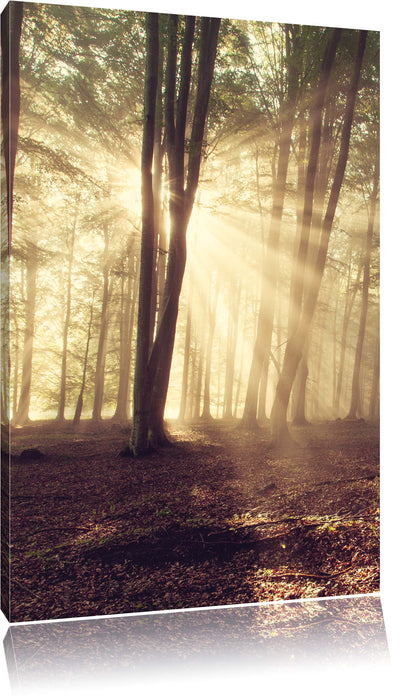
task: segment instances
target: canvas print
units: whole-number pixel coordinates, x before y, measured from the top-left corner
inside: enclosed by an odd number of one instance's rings
[[[379,589],[379,32],[369,30],[11,1],[2,14],[2,261],[1,372],[2,503],[2,611],[11,622],[167,610],[372,593]]]

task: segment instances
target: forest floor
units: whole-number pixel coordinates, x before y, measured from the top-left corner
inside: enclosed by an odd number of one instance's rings
[[[118,456],[128,439],[129,430],[104,420],[99,426],[85,421],[79,433],[72,434],[71,424],[35,423],[13,432],[11,478],[11,621],[85,616],[366,593],[379,591],[379,425],[361,421],[337,421],[290,428],[298,447],[288,452],[272,448],[266,428],[246,434],[235,423],[216,421],[183,426],[172,422],[169,426],[174,445],[137,460]],[[23,454],[23,450],[35,448],[43,454]]]

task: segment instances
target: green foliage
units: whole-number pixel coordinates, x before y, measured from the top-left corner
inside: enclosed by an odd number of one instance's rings
[[[120,345],[126,298],[131,294],[133,315],[137,310],[136,276],[139,259],[141,216],[141,186],[139,172],[141,153],[145,33],[143,13],[121,10],[28,3],[25,7],[20,59],[22,92],[21,117],[15,187],[14,251],[11,275],[13,356],[16,381],[11,398],[16,403],[21,385],[27,281],[27,240],[41,253],[36,277],[37,291],[31,401],[34,415],[54,415],[60,395],[62,338],[68,289],[71,295],[66,387],[68,416],[72,416],[80,390],[91,308],[93,313],[84,399],[84,415],[91,413],[102,312],[104,275],[108,277],[108,334],[105,351],[104,411],[114,413],[121,362]],[[219,318],[214,341],[213,390],[218,391],[226,365],[226,347],[219,328],[225,328],[237,277],[241,283],[241,312],[237,361],[242,367],[238,398],[242,402],[247,378],[242,358],[249,356],[255,329],[263,242],[268,229],[273,198],[281,124],[292,87],[289,76],[294,75],[295,120],[281,235],[280,317],[273,341],[274,349],[284,347],[286,296],[289,288],[296,221],[300,127],[308,125],[310,109],[330,28],[241,21],[225,19],[221,24],[204,147],[204,171],[198,197],[203,225],[192,223],[189,244],[192,258],[203,260],[206,280],[211,272],[223,280],[218,307]],[[337,225],[332,232],[328,274],[321,292],[321,316],[331,312],[331,289],[335,286],[344,300],[349,238],[358,261],[362,251],[360,237],[365,229],[365,205],[371,190],[371,173],[379,137],[379,33],[369,32],[351,141],[351,147]],[[329,110],[332,166],[336,162],[346,92],[357,38],[356,30],[343,30],[330,96]],[[169,396],[178,400],[189,276],[186,269],[186,296],[180,300],[179,326],[181,333]],[[371,268],[372,334],[379,279],[379,235],[375,232]],[[198,17],[196,34],[186,141],[191,142],[191,109],[196,91],[196,62],[200,21]],[[204,352],[204,330],[199,338],[199,319],[193,318],[195,368]],[[131,356],[131,375],[134,369],[134,337],[130,337],[127,351]],[[168,16],[159,15],[161,38],[165,38]],[[198,315],[207,302],[207,290],[200,291]],[[186,18],[178,18],[178,40],[182,39]],[[164,213],[167,209],[166,162],[164,158]],[[357,269],[354,264],[351,284],[355,285]],[[271,382],[275,381],[275,366],[270,369]],[[221,406],[216,394],[211,407]],[[72,273],[69,279],[69,255],[72,259]],[[369,364],[365,371],[369,383]]]

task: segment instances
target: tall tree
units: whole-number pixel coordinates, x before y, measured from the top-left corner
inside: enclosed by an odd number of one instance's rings
[[[62,348],[61,379],[59,401],[57,419],[63,421],[65,417],[66,391],[67,369],[68,343],[68,337],[71,313],[72,289],[72,272],[74,257],[74,250],[78,213],[79,200],[80,196],[76,197],[73,222],[71,231],[67,232],[68,273],[67,280],[66,308],[63,327]]]
[[[348,261],[346,287],[345,300],[343,315],[342,328],[340,342],[340,351],[336,385],[333,405],[333,409],[336,415],[339,415],[344,373],[345,359],[347,347],[347,341],[348,329],[352,310],[358,289],[361,276],[361,265],[359,265],[355,283],[351,285],[353,266],[353,252],[350,244],[348,256]]]
[[[378,333],[375,339],[374,357],[373,374],[371,392],[369,406],[369,419],[377,419],[379,416],[379,389],[380,367],[380,346],[379,337]]]
[[[35,315],[37,287],[37,275],[41,252],[37,245],[31,241],[27,241],[25,250],[26,270],[25,313],[25,326],[21,387],[17,411],[13,422],[18,425],[24,425],[29,419],[29,413],[32,378],[32,368],[34,337]]]
[[[10,322],[9,318],[10,298],[10,257],[11,251],[14,178],[20,111],[20,79],[19,54],[23,16],[23,2],[9,2],[3,11],[1,18],[1,110],[2,154],[5,166],[6,191],[7,233],[6,235],[2,219],[1,232],[1,275],[2,279],[1,302],[1,418],[4,423],[9,420],[10,408]]]
[[[20,78],[19,53],[23,16],[23,3],[14,1],[8,3],[3,11],[1,19],[2,80],[1,93],[1,115],[3,138],[3,152],[5,161],[7,196],[7,210],[9,246],[11,242],[11,225],[13,206],[14,172],[15,168],[20,111]]]
[[[297,27],[287,25],[285,29],[286,45],[286,58],[288,71],[286,96],[280,108],[280,130],[278,148],[278,162],[274,188],[270,228],[267,241],[262,277],[261,295],[256,336],[250,371],[242,424],[247,428],[255,427],[257,415],[258,396],[261,377],[265,368],[267,373],[272,336],[276,288],[279,269],[278,259],[279,253],[279,243],[286,188],[286,183],[291,146],[292,131],[294,123],[296,102],[298,94],[298,80],[299,74],[296,63],[298,47],[300,43],[299,31]]]
[[[344,118],[341,135],[340,151],[321,232],[320,241],[314,265],[313,273],[310,277],[299,322],[295,331],[288,339],[281,374],[277,385],[275,397],[271,413],[271,433],[276,443],[291,441],[287,425],[287,410],[293,383],[302,354],[316,305],[326,260],[330,235],[347,162],[352,124],[360,74],[366,42],[367,32],[361,31],[350,85],[348,91]],[[317,165],[318,149],[313,141],[320,141],[317,125],[314,124],[311,152],[307,175],[307,184],[308,192],[305,207],[302,227],[304,238],[308,237],[311,220],[315,169]],[[339,36],[336,29],[328,46],[325,61],[330,51],[334,58]],[[314,121],[320,123],[319,111],[317,107],[314,116]]]
[[[111,263],[109,245],[110,241],[109,222],[103,221],[104,246],[103,267],[103,281],[102,302],[100,320],[100,327],[95,374],[95,390],[92,414],[93,421],[101,421],[104,389],[105,369],[109,320],[109,307],[112,290],[112,281],[109,277]]]
[[[360,377],[362,356],[364,341],[368,308],[368,303],[370,276],[370,266],[372,243],[375,221],[375,216],[378,193],[379,177],[378,150],[374,170],[372,191],[369,206],[368,224],[365,245],[363,265],[362,299],[361,310],[357,341],[353,371],[352,386],[351,403],[347,418],[351,419],[355,419],[358,415],[362,415],[362,410],[360,392]]]
[[[89,318],[87,336],[85,352],[83,363],[82,377],[80,389],[76,405],[73,421],[73,426],[77,427],[80,421],[83,405],[84,394],[86,383],[86,378],[88,362],[89,349],[90,345],[92,324],[93,318],[94,296],[94,290],[93,292],[92,299],[90,309],[90,314]]]
[[[317,172],[322,135],[323,113],[325,106],[328,85],[341,33],[337,28],[332,34],[326,48],[323,61],[319,83],[315,95],[312,110],[312,122],[310,142],[310,150],[304,187],[303,200],[303,211],[299,219],[301,230],[298,248],[296,254],[292,274],[289,305],[288,336],[292,336],[296,330],[299,322],[305,285],[306,262],[308,258],[309,242],[313,215]]]
[[[186,129],[189,93],[191,85],[192,53],[195,24],[195,17],[186,17],[182,45],[177,98],[176,102],[177,66],[177,39],[178,17],[170,14],[167,32],[168,37],[165,82],[165,117],[166,143],[169,166],[169,198],[170,238],[162,314],[145,374],[145,381],[151,394],[141,396],[135,387],[135,403],[138,414],[142,412],[145,419],[145,429],[141,432],[133,428],[130,440],[130,450],[135,455],[141,454],[150,447],[159,444],[168,444],[164,428],[164,415],[174,343],[179,302],[186,260],[186,233],[193,207],[199,178],[204,132],[214,68],[220,19],[200,18],[200,41],[196,93],[190,139],[188,147],[189,153],[186,180],[185,173]],[[153,222],[153,198],[151,189],[150,216]],[[151,136],[153,142],[153,126]]]
[[[181,397],[178,418],[179,421],[184,421],[186,417],[186,413],[189,381],[189,372],[191,352],[192,320],[192,308],[195,290],[194,289],[194,278],[192,273],[189,278],[188,295],[188,300],[186,316],[183,363],[181,391]]]
[[[238,314],[241,295],[241,279],[231,279],[229,290],[229,306],[228,323],[226,347],[226,365],[225,376],[224,399],[224,406],[223,417],[228,419],[233,416],[233,395],[236,351],[238,334]]]
[[[214,292],[212,297],[211,289],[212,285],[210,280],[208,295],[208,333],[205,357],[205,376],[203,401],[202,418],[207,419],[211,419],[211,378],[212,356],[213,343],[216,323],[216,312],[220,286],[219,276],[217,274],[214,285]]]
[[[126,422],[129,417],[129,404],[130,374],[132,352],[131,352],[135,318],[138,286],[138,277],[139,259],[135,260],[134,245],[135,247],[135,236],[132,235],[128,245],[126,258],[123,262],[123,267],[121,271],[120,328],[119,367],[119,382],[116,407],[114,418],[121,422]]]
[[[151,303],[154,257],[154,206],[152,172],[154,145],[156,99],[158,78],[159,44],[158,17],[157,13],[147,13],[146,18],[146,57],[144,99],[143,134],[141,167],[142,189],[142,221],[139,296],[137,331],[136,359],[134,385],[133,423],[129,446],[133,454],[140,455],[148,449],[149,418],[149,402],[151,386],[148,363],[151,333]]]

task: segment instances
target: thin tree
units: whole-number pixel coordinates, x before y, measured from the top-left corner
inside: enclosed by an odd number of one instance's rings
[[[130,373],[132,353],[131,350],[131,342],[134,329],[136,306],[138,290],[139,258],[135,259],[134,249],[135,239],[134,234],[129,241],[127,253],[127,272],[125,269],[125,262],[123,266],[121,285],[120,332],[120,345],[119,354],[120,360],[119,383],[117,397],[117,401],[114,419],[119,421],[126,422],[129,417],[129,403]]]
[[[368,308],[369,285],[370,279],[370,265],[373,233],[374,229],[379,180],[379,176],[378,153],[375,165],[373,181],[373,188],[371,196],[364,256],[363,265],[362,299],[360,319],[354,363],[352,383],[351,403],[347,418],[353,419],[362,414],[360,391],[360,382],[361,364],[365,333]]]
[[[68,268],[67,287],[65,315],[63,328],[61,373],[60,392],[57,416],[57,420],[63,421],[65,416],[66,392],[67,368],[68,342],[68,337],[71,313],[72,289],[72,273],[74,254],[74,248],[78,215],[79,195],[75,203],[75,208],[72,229],[67,235],[68,259]]]
[[[88,326],[87,339],[84,358],[83,363],[83,368],[81,385],[80,390],[78,397],[75,411],[73,421],[73,425],[74,429],[76,429],[80,421],[83,405],[84,394],[86,383],[86,377],[87,371],[89,350],[91,337],[91,331],[93,319],[94,297],[95,295],[93,290],[92,299],[90,309],[90,313]]]
[[[340,343],[340,351],[338,369],[333,408],[335,415],[339,414],[344,375],[345,359],[347,348],[347,337],[351,313],[356,297],[360,282],[362,268],[359,264],[355,282],[351,286],[351,281],[353,269],[352,258],[352,246],[350,246],[349,251],[348,269],[347,276],[345,300]]]
[[[186,408],[188,391],[189,371],[190,360],[191,340],[192,314],[190,297],[189,299],[187,313],[185,333],[184,351],[183,370],[182,375],[181,398],[178,419],[180,421],[184,421],[186,416]],[[192,291],[193,293],[193,286]]]
[[[276,286],[279,270],[278,258],[279,254],[279,243],[286,188],[286,183],[298,88],[298,72],[294,62],[294,51],[292,45],[292,36],[295,41],[297,49],[298,37],[295,28],[287,26],[285,30],[288,70],[288,83],[285,103],[281,106],[278,165],[275,179],[270,228],[267,240],[262,276],[261,293],[256,335],[250,370],[242,423],[245,428],[251,429],[256,426],[259,388],[261,377],[268,367],[273,328]]]
[[[288,339],[281,374],[277,385],[275,397],[271,413],[271,433],[276,444],[287,442],[291,440],[287,425],[287,410],[293,384],[314,313],[326,261],[329,241],[336,209],[347,162],[352,124],[360,74],[366,42],[367,32],[363,30],[359,35],[359,39],[352,77],[347,96],[346,105],[342,129],[339,155],[325,215],[323,220],[320,241],[314,265],[313,273],[310,277],[301,315],[296,331]],[[312,198],[309,187],[307,199],[308,203],[305,207],[304,214],[304,220],[310,216],[310,220],[306,227],[310,228],[312,203]],[[327,50],[332,50],[334,56],[338,40],[336,29],[331,41],[335,43],[335,48],[330,46]],[[317,164],[317,155],[315,164],[310,157],[309,167],[314,169]],[[309,206],[311,211],[306,211]]]
[[[20,111],[20,78],[19,55],[23,16],[23,2],[9,2],[3,11],[1,19],[1,41],[2,63],[1,73],[2,77],[1,96],[1,118],[3,137],[3,153],[5,161],[7,198],[8,240],[11,245],[11,234],[13,203],[14,175],[17,146]]]
[[[17,412],[14,418],[15,424],[22,425],[29,421],[29,413],[31,392],[33,351],[34,342],[35,316],[37,288],[37,277],[38,269],[41,259],[41,250],[34,242],[27,241],[25,250],[26,270],[26,285],[24,305],[25,305],[25,319],[24,340],[21,387],[18,404]]]
[[[109,277],[111,262],[109,252],[109,225],[107,221],[103,221],[103,229],[105,246],[104,248],[103,273],[103,281],[102,302],[100,318],[100,328],[97,355],[96,359],[95,382],[95,390],[92,414],[92,419],[96,421],[101,421],[104,389],[105,369],[109,323],[109,307],[112,291],[112,281]]]
[[[379,416],[379,390],[380,368],[380,348],[379,335],[378,333],[375,339],[374,357],[373,374],[371,392],[369,406],[369,419],[377,419]]]
[[[158,13],[146,13],[146,59],[144,95],[143,135],[141,169],[142,185],[142,220],[140,268],[136,355],[134,386],[133,422],[129,445],[130,452],[135,455],[142,455],[148,447],[150,380],[148,369],[151,327],[151,301],[153,278],[154,252],[154,207],[152,171],[154,144],[156,98],[158,81],[159,47]]]
[[[226,364],[224,394],[224,404],[223,417],[229,419],[233,417],[233,396],[236,352],[238,335],[238,314],[241,296],[241,283],[240,279],[236,280],[230,280],[229,297],[229,306],[228,323],[226,347]]]
[[[216,323],[216,312],[220,286],[219,276],[217,275],[215,280],[213,297],[211,294],[211,281],[210,279],[208,305],[208,321],[209,325],[206,349],[205,358],[205,375],[203,401],[202,418],[207,419],[211,419],[211,396],[210,392],[211,382],[212,353],[214,336]]]
[[[23,2],[9,2],[3,11],[1,18],[1,123],[2,137],[2,153],[5,165],[6,187],[7,236],[6,239],[2,221],[1,242],[2,277],[7,276],[2,282],[1,317],[1,418],[4,423],[9,420],[10,408],[10,322],[9,318],[10,300],[10,288],[8,282],[11,248],[14,177],[20,110],[20,80],[19,53],[23,16]],[[6,431],[2,431],[2,441],[5,437]]]

